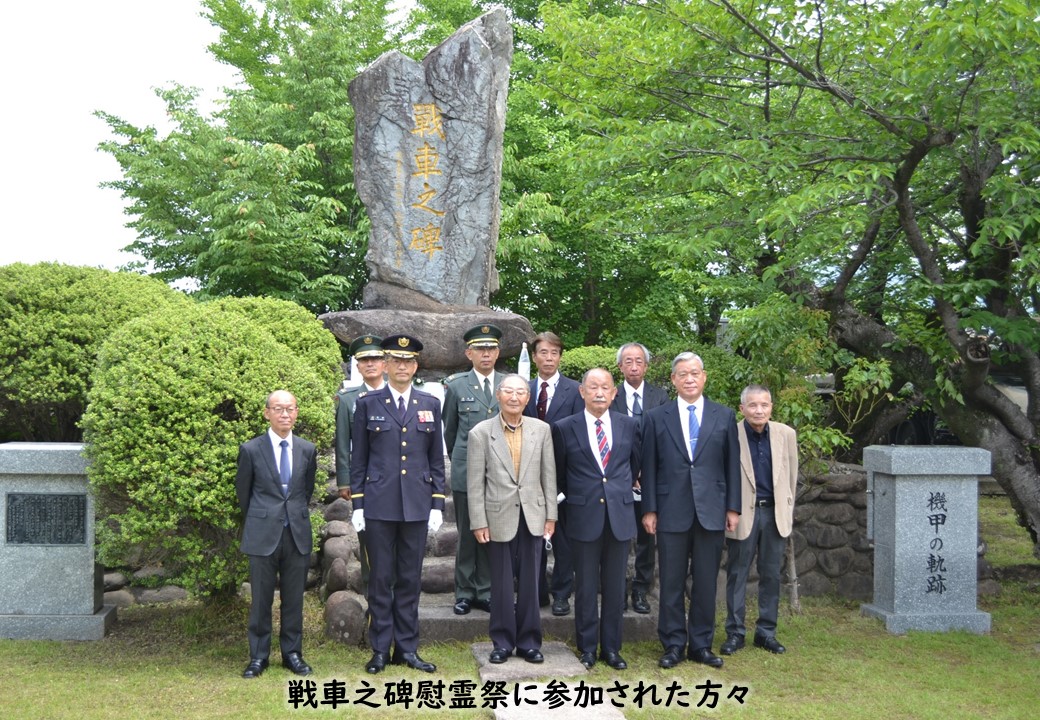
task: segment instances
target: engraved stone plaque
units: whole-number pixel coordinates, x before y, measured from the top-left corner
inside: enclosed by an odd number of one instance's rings
[[[20,493],[9,493],[6,497],[7,516],[6,521],[6,540],[8,544],[58,545],[82,545],[86,543],[87,513],[87,499],[86,494]]]

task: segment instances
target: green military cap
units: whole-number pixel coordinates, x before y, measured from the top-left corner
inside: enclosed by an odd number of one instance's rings
[[[473,327],[464,333],[463,338],[468,347],[498,347],[500,338],[502,337],[502,331],[494,325],[488,324],[484,324]]]
[[[423,349],[423,345],[418,339],[402,334],[396,334],[388,337],[382,340],[381,347],[386,355],[399,358],[412,359],[416,358]]]
[[[382,338],[372,335],[366,335],[355,338],[351,343],[349,349],[350,355],[358,359],[374,357],[382,358],[384,353],[381,347]]]

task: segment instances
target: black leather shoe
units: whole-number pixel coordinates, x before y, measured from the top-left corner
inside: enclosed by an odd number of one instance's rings
[[[489,600],[485,600],[475,599],[470,602],[471,607],[475,609],[483,611],[489,613],[491,612],[491,604]]]
[[[570,613],[570,605],[567,597],[563,596],[557,596],[553,599],[552,606],[552,614],[555,616],[564,616]]]
[[[594,653],[590,652],[585,652],[580,655],[579,661],[582,665],[588,669],[592,669],[596,662],[596,658]]]
[[[688,654],[688,658],[692,661],[715,668],[719,668],[723,666],[723,659],[713,654],[709,648],[701,648],[696,650],[691,650]]]
[[[248,679],[260,677],[269,664],[268,659],[257,659],[251,659],[244,671],[242,677]]]
[[[774,637],[767,637],[756,634],[754,638],[754,645],[764,649],[775,654],[783,654],[787,649]]]
[[[303,659],[300,653],[292,652],[282,658],[282,667],[289,669],[296,675],[305,676],[312,674],[312,669]]]
[[[494,648],[490,654],[489,658],[489,662],[493,664],[504,664],[512,653],[508,650],[498,648]]]
[[[612,668],[616,670],[623,670],[627,669],[627,662],[621,657],[619,653],[613,652],[601,652],[600,656],[600,660],[604,662]]]
[[[645,592],[632,592],[632,606],[635,612],[642,614],[648,614],[651,612],[651,608],[647,600]]]
[[[667,669],[677,666],[681,661],[682,650],[680,647],[672,646],[666,649],[666,651],[659,660],[659,666]]]
[[[745,647],[745,639],[743,635],[731,634],[727,638],[722,644],[720,648],[720,654],[728,656]]]
[[[368,673],[372,674],[376,674],[384,670],[389,661],[388,653],[378,652],[374,652],[371,658],[365,668]]]
[[[404,664],[413,669],[429,673],[435,672],[436,668],[435,664],[425,661],[416,653],[394,653],[393,660],[393,664]]]
[[[517,653],[518,657],[523,657],[527,662],[536,664],[544,662],[544,655],[537,649],[519,650],[518,648]]]
[[[473,601],[467,598],[458,598],[453,607],[453,611],[455,615],[465,615],[470,613]]]

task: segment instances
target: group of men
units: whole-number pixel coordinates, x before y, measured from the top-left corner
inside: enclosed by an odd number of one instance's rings
[[[660,582],[658,634],[664,650],[658,665],[671,669],[684,658],[716,668],[724,662],[713,653],[716,581],[724,544],[728,543],[726,635],[719,654],[730,655],[745,646],[745,593],[751,562],[758,557],[759,613],[753,644],[775,653],[785,652],[776,637],[780,569],[786,537],[790,535],[798,464],[794,429],[772,421],[769,389],[750,384],[740,396],[743,418],[702,395],[708,378],[699,355],[683,352],[672,361],[671,380],[678,398],[644,381],[651,354],[637,342],[620,347],[616,361],[625,381],[616,387],[609,370],[594,367],[579,382],[559,374],[563,343],[553,332],[540,333],[531,344],[537,376],[531,380],[495,371],[502,331],[484,324],[463,335],[471,370],[444,379],[444,403],[413,386],[422,343],[405,335],[359,337],[349,347],[365,383],[337,395],[336,477],[341,496],[353,503],[352,521],[360,540],[372,655],[365,670],[378,674],[391,662],[431,673],[437,668],[418,655],[418,604],[426,534],[441,527],[446,483],[442,445],[451,459],[450,482],[459,534],[455,568],[455,614],[488,611],[492,663],[505,663],[513,653],[531,663],[543,662],[540,607],[551,603],[553,615],[568,615],[573,595],[576,643],[581,663],[590,669],[598,660],[619,671],[628,667],[620,653],[629,550],[635,542],[636,559],[630,594],[634,611],[648,614],[656,554]],[[271,602],[276,575],[281,589],[283,665],[301,676],[312,672],[301,656],[302,598],[311,543],[306,505],[314,483],[314,447],[291,433],[297,411],[293,395],[281,390],[269,396],[264,412],[271,425],[268,433],[241,446],[236,489],[245,519],[242,548],[249,556],[253,598],[249,626],[251,660],[243,676],[256,677],[267,667],[271,632]],[[546,575],[546,559],[550,548],[555,558],[551,578]],[[692,590],[687,611],[686,580],[692,573]]]

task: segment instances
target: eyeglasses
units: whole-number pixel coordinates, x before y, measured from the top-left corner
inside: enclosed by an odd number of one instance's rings
[[[530,391],[526,388],[515,388],[499,387],[498,392],[507,396],[518,396],[527,395]]]
[[[272,414],[277,415],[291,415],[297,412],[298,408],[297,406],[273,406],[267,408]]]

